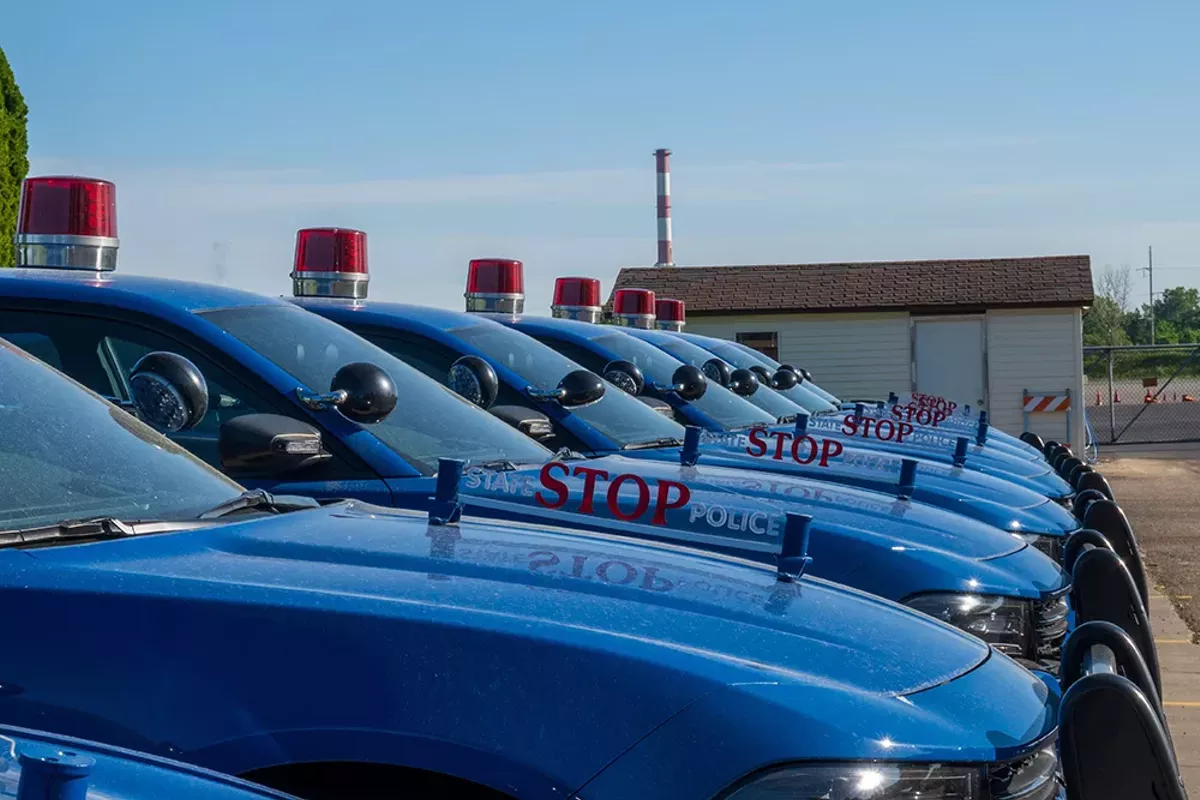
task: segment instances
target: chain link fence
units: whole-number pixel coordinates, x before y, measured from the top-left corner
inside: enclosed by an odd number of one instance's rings
[[[1098,444],[1200,441],[1200,344],[1178,345],[1142,345],[1083,348],[1086,416],[1090,435]]]

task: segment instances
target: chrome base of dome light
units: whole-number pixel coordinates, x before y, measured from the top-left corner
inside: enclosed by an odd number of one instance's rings
[[[554,318],[574,320],[597,324],[602,321],[603,310],[599,307],[585,306],[572,306],[554,305],[552,308],[552,315]]]
[[[65,269],[98,272],[112,271],[116,269],[119,240],[114,237],[18,234],[15,238],[18,267]]]
[[[648,330],[654,330],[656,317],[648,314],[613,314],[613,322],[619,326],[631,327]]]
[[[466,299],[466,311],[473,312],[512,314],[522,314],[524,307],[524,294],[478,293],[468,293],[464,295]]]
[[[293,282],[293,297],[329,297],[360,300],[367,298],[369,280],[368,276],[358,273],[328,272],[291,272]]]
[[[656,320],[655,326],[659,330],[670,332],[682,332],[684,325],[683,321]]]

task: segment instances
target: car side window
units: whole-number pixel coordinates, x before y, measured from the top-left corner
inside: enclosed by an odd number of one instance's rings
[[[0,336],[19,342],[36,343],[32,354],[53,354],[59,363],[49,363],[102,396],[123,401],[130,400],[128,377],[133,367],[143,355],[158,349],[173,352],[192,360],[205,376],[210,391],[208,412],[198,426],[168,437],[214,466],[220,467],[217,443],[221,423],[246,413],[277,413],[269,403],[257,396],[226,371],[193,349],[163,334],[132,324],[105,319],[64,314],[0,310]]]
[[[419,336],[364,327],[352,329],[354,332],[440,383],[445,384],[450,367],[462,353]],[[559,423],[552,421],[554,437],[541,442],[552,449],[566,447],[580,451],[585,450],[584,444]],[[532,408],[537,407],[529,399],[505,383],[500,383],[495,406],[511,405]]]
[[[423,337],[391,331],[383,331],[368,327],[352,327],[352,331],[441,384],[446,384],[450,367],[459,356],[455,351],[443,345],[431,341]]]
[[[553,337],[542,334],[529,334],[535,339],[550,347],[569,359],[579,364],[585,368],[599,375],[603,375],[603,371],[608,362],[601,356],[582,346]]]

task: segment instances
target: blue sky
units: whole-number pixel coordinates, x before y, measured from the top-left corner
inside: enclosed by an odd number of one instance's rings
[[[530,311],[544,311],[556,274],[595,274],[609,288],[619,266],[654,262],[654,148],[671,147],[675,260],[684,265],[1089,253],[1095,267],[1144,264],[1147,244],[1155,247],[1156,286],[1200,285],[1200,105],[1192,101],[1200,74],[1200,4],[1088,2],[675,2],[405,2],[45,0],[6,8],[1,41],[29,103],[32,172],[86,172],[117,181],[123,270],[220,282],[273,294],[286,293],[295,229],[308,225],[348,225],[369,233],[374,296],[459,308],[466,260],[486,254],[521,258],[526,264]]]

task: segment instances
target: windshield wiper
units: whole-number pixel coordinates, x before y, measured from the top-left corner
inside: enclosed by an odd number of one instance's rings
[[[672,437],[666,437],[657,439],[623,446],[621,450],[634,450],[658,448],[673,447],[682,447],[684,443],[683,439]]]
[[[261,489],[249,490],[198,515],[199,520],[210,520],[245,511],[268,511],[272,513],[280,513],[321,507],[319,503],[312,498],[288,495],[273,495]]]
[[[493,460],[470,465],[482,469],[504,471],[514,471],[518,468],[516,464],[510,460],[504,459]]]
[[[133,525],[109,516],[89,519],[71,520],[44,526],[0,532],[0,547],[17,547],[54,541],[117,539],[135,535]]]

